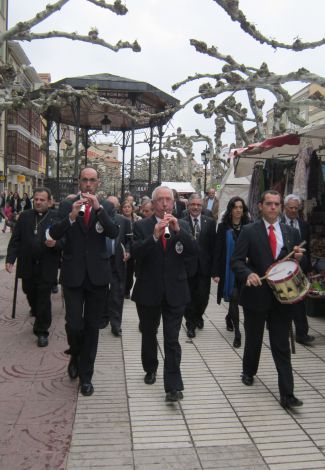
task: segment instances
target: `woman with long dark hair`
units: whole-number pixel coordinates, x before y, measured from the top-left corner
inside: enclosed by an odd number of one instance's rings
[[[243,199],[239,196],[235,196],[229,200],[226,210],[222,218],[221,222],[218,226],[216,240],[216,247],[214,255],[214,281],[218,283],[217,302],[220,305],[222,297],[229,304],[228,313],[225,318],[226,322],[227,331],[235,331],[235,336],[233,346],[238,349],[241,345],[241,335],[239,327],[239,309],[238,305],[239,289],[236,283],[234,274],[230,267],[230,261],[236,241],[243,225],[250,223],[248,209]]]

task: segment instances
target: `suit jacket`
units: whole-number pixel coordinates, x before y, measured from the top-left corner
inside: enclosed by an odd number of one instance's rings
[[[183,212],[186,208],[186,206],[184,202],[179,200],[176,200],[175,203],[176,209],[174,206],[173,212],[172,212],[175,217],[179,219],[182,218],[182,214]]]
[[[78,216],[75,222],[71,223],[69,217],[72,205],[77,198],[73,200],[65,200],[60,204],[59,211],[59,217],[61,220],[52,226],[50,230],[50,235],[55,239],[59,239],[65,235],[65,243],[62,258],[60,281],[63,285],[70,287],[80,287],[83,283],[87,274],[92,284],[96,286],[101,286],[108,285],[110,276],[110,269],[106,244],[106,237],[115,238],[118,234],[118,227],[114,222],[112,218],[113,214],[113,205],[107,201],[100,201],[104,208],[96,214],[91,210],[88,228],[84,225],[83,217]]]
[[[308,223],[300,219],[298,219],[299,228],[300,234],[300,244],[302,241],[306,241],[306,245],[304,247],[306,250],[306,267],[305,271],[308,272],[312,271],[311,259],[310,244],[310,227]],[[284,216],[281,219],[283,223],[286,223],[286,220]]]
[[[216,222],[211,218],[201,214],[200,234],[196,241],[198,248],[198,272],[207,277],[212,277],[213,254],[215,246],[216,230]],[[183,219],[188,222],[193,236],[194,236],[194,228],[191,217],[189,214]]]
[[[134,241],[131,249],[131,253],[135,260],[135,270],[136,280],[132,295],[132,300],[142,305],[149,306],[159,306],[164,297],[170,306],[176,307],[189,303],[191,297],[188,284],[188,265],[191,261],[196,262],[197,250],[195,242],[191,235],[189,225],[183,220],[179,220],[180,230],[178,233],[171,231],[171,237],[167,242],[166,252],[164,249],[161,240],[155,241],[153,237],[154,228],[156,223],[156,217],[153,216],[139,221],[134,224]]]
[[[57,222],[57,215],[56,211],[50,209],[43,216],[41,220],[37,223],[37,212],[33,209],[29,209],[21,213],[15,226],[8,247],[6,262],[13,264],[17,258],[17,274],[19,278],[27,279],[32,277],[33,273],[32,265],[36,262],[40,265],[42,280],[54,283],[57,279],[58,270],[62,245],[59,241],[55,247],[50,248],[45,245],[46,235],[46,230]],[[33,233],[37,227],[37,234]]]
[[[126,274],[126,262],[123,261],[124,253],[123,246],[126,251],[130,253],[131,249],[132,234],[131,223],[129,219],[119,214],[115,214],[113,219],[119,228],[119,232],[115,240],[115,246],[114,250],[115,258],[115,264],[118,275],[121,280],[125,278]]]
[[[239,282],[242,286],[239,303],[244,307],[256,311],[266,311],[273,307],[275,302],[280,306],[267,283],[266,280],[262,281],[262,286],[254,287],[246,287],[246,281],[249,274],[253,272],[257,273],[260,277],[264,276],[267,270],[275,261],[272,254],[269,242],[267,231],[263,220],[261,219],[254,223],[244,226],[236,243],[231,263],[231,266]],[[284,245],[277,259],[280,260],[290,253],[295,245],[298,245],[300,240],[298,231],[285,224],[280,223]]]
[[[216,198],[214,198],[214,199],[211,211],[211,217],[216,221],[218,220],[219,204],[219,200]],[[210,210],[207,208],[208,198],[205,198],[203,202],[203,209],[208,210]]]

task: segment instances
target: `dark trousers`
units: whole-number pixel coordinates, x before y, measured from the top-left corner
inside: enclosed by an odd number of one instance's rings
[[[293,313],[293,318],[295,326],[296,338],[301,339],[302,339],[308,335],[309,327],[306,312],[306,305],[305,300],[303,300],[291,306]]]
[[[238,288],[235,287],[233,291],[232,296],[229,302],[228,313],[226,317],[230,319],[233,325],[235,334],[235,337],[240,337],[239,320],[239,308],[238,304],[239,298],[239,293]]]
[[[196,275],[188,279],[189,286],[191,294],[191,302],[186,306],[184,315],[186,320],[186,324],[187,328],[195,329],[197,325],[198,320],[201,320],[208,305],[211,285],[211,277],[203,276],[199,271]]]
[[[292,319],[289,309],[282,308],[281,304],[277,303],[272,309],[266,312],[257,312],[244,308],[244,316],[245,344],[243,360],[243,373],[250,376],[256,375],[258,369],[266,318],[268,322],[271,352],[275,363],[278,375],[278,385],[281,396],[292,395],[294,386],[291,362],[291,354],[289,342],[289,330]]]
[[[131,258],[127,261],[126,266],[126,275],[125,290],[125,294],[130,294],[130,292],[133,286],[134,280],[134,260],[135,259]]]
[[[164,387],[166,392],[174,390],[183,390],[183,385],[180,368],[181,358],[181,347],[179,343],[179,333],[185,306],[173,307],[169,306],[164,299],[161,305],[151,307],[137,304],[137,309],[141,325],[142,337],[141,358],[144,371],[148,373],[157,371],[158,365],[158,354],[157,331],[160,321],[161,316],[163,325],[164,348]]]
[[[79,377],[81,383],[87,383],[91,382],[94,370],[94,365],[97,352],[99,332],[99,326],[102,320],[105,308],[107,292],[107,286],[94,286],[87,277],[82,286],[74,288],[63,286],[64,297],[66,308],[66,330],[68,343],[70,347],[70,354],[78,361]]]
[[[125,282],[125,276],[122,280],[116,268],[115,256],[110,257],[111,275],[111,280],[109,290],[107,296],[107,301],[106,314],[111,325],[111,329],[117,329],[121,328],[123,307],[124,302]]]
[[[35,316],[35,321],[33,327],[33,331],[35,335],[43,335],[48,336],[48,331],[51,325],[52,318],[51,311],[51,289],[52,283],[43,281],[37,265],[36,264],[33,268],[32,278],[22,279],[22,289],[26,296],[32,312]]]

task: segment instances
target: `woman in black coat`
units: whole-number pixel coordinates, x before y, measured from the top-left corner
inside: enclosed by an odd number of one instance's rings
[[[230,261],[235,243],[240,233],[242,226],[250,222],[248,213],[248,209],[243,199],[237,195],[229,200],[227,207],[221,222],[218,226],[216,240],[216,246],[214,256],[214,266],[213,270],[214,276],[214,281],[218,283],[217,302],[220,305],[222,297],[229,304],[228,315],[225,317],[227,330],[230,331],[235,331],[235,336],[233,346],[237,348],[241,347],[241,334],[239,328],[239,309],[238,305],[239,289],[236,284],[234,274],[230,268]]]

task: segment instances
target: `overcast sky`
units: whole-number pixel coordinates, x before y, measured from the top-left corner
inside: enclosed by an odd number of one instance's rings
[[[148,82],[172,95],[171,85],[195,73],[218,73],[223,63],[197,52],[188,42],[192,38],[205,41],[209,45],[216,45],[222,54],[231,54],[238,62],[257,67],[265,60],[271,70],[280,74],[295,70],[302,66],[325,77],[324,63],[325,47],[300,53],[279,50],[275,51],[269,46],[259,44],[241,30],[213,0],[127,0],[128,14],[121,17],[83,0],[72,0],[62,10],[45,21],[34,31],[62,30],[87,34],[90,28],[96,26],[101,37],[114,44],[120,39],[132,42],[137,39],[143,50],[139,53],[125,50],[115,53],[98,46],[61,39],[38,40],[31,43],[21,43],[32,64],[38,72],[50,72],[53,82],[65,77],[101,73],[109,73]],[[325,0],[240,0],[240,7],[250,21],[267,36],[286,42],[292,42],[297,36],[305,41],[317,40],[325,36]],[[176,114],[172,122],[175,129],[179,126],[190,136],[196,128],[213,138],[214,130],[213,119],[207,120],[193,111],[193,105],[189,105],[186,109]],[[11,25],[30,18],[45,7],[49,0],[9,0],[9,20]],[[198,84],[193,83],[184,86],[173,95],[182,102],[197,93]],[[231,144],[234,134],[229,130],[223,136],[223,144]],[[199,153],[204,144],[196,144],[194,152]],[[267,95],[269,101],[265,111],[273,104]],[[296,85],[295,90],[303,86]]]

